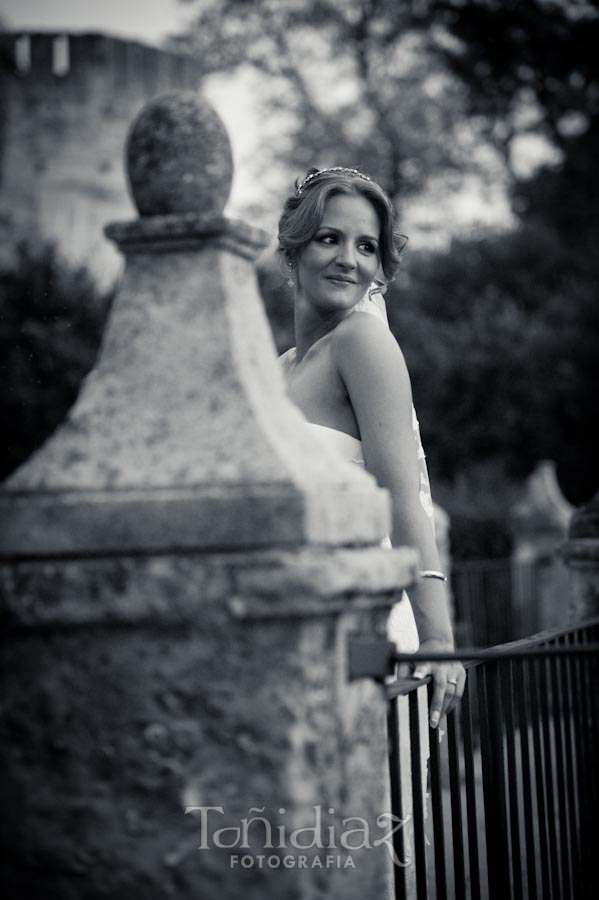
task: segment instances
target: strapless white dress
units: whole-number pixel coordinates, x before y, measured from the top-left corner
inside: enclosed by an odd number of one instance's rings
[[[386,626],[387,638],[395,643],[400,652],[413,653],[419,649],[418,633],[411,605],[407,593],[403,591],[399,600],[393,605]],[[403,804],[402,816],[413,817],[412,792],[412,769],[411,746],[409,736],[409,712],[407,696],[399,696],[396,701],[398,705],[398,749],[400,760],[400,773]],[[366,468],[361,441],[341,431],[313,423],[305,422],[320,440],[325,442],[347,460]],[[425,821],[427,802],[427,770],[429,754],[429,743],[427,719],[428,711],[426,687],[417,691],[420,715],[421,773],[423,794],[425,798]],[[406,859],[413,859],[414,836],[412,819],[408,818],[403,830],[406,849]],[[405,873],[407,897],[416,899],[416,887],[413,862]],[[394,900],[394,879],[390,873],[384,900]],[[421,492],[421,501],[426,510],[429,501]],[[391,549],[390,538],[386,537],[382,543]]]
[[[403,591],[400,599],[392,607],[387,624],[387,636],[389,640],[393,641],[401,652],[412,653],[418,650],[419,642],[417,629],[412,609],[407,594]],[[325,442],[347,460],[362,467],[366,468],[361,441],[344,432],[314,423],[306,422],[307,426],[313,430],[318,439]],[[383,542],[384,546],[391,548],[390,538],[386,537]]]

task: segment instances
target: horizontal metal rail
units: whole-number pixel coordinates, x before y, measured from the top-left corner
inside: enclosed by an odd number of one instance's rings
[[[578,644],[575,649],[553,643],[559,638],[578,633],[582,629],[589,628],[599,623],[599,619],[585,622],[567,629],[551,629],[526,638],[486,648],[459,648],[453,651],[419,651],[415,653],[400,653],[393,642],[383,639],[364,639],[354,635],[349,635],[348,646],[348,676],[350,681],[362,677],[369,677],[381,680],[394,673],[395,664],[446,661],[460,661],[467,667],[486,661],[524,657],[539,657],[566,656],[573,653],[580,655],[593,655],[599,652],[599,642],[590,642],[583,645]]]

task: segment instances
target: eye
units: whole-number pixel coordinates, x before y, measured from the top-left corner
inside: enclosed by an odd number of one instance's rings
[[[376,254],[378,251],[378,246],[370,241],[361,242],[359,246],[362,251],[369,254]]]
[[[317,241],[321,243],[328,244],[336,243],[336,235],[328,233],[330,234],[324,234],[317,237]]]

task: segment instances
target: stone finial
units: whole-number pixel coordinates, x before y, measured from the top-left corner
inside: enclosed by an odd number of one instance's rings
[[[195,92],[172,91],[161,95],[146,104],[132,125],[126,142],[126,167],[131,195],[141,216],[195,213],[206,215],[221,215],[230,194],[233,171],[232,153],[228,136],[223,123],[207,101]]]
[[[540,461],[527,481],[525,496],[511,511],[516,533],[535,533],[542,534],[550,532],[559,536],[565,535],[573,510],[572,506],[563,496],[557,479],[555,462],[551,460]]]

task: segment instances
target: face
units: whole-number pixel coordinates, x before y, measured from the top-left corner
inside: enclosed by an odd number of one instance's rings
[[[301,252],[297,261],[297,276],[298,292],[322,312],[350,310],[363,297],[376,274],[380,263],[380,224],[377,213],[371,203],[361,195],[342,194],[331,197],[326,203],[322,221],[314,236]]]

